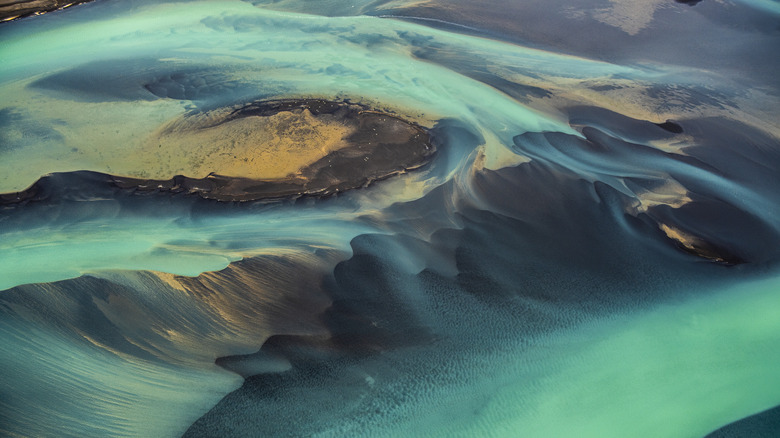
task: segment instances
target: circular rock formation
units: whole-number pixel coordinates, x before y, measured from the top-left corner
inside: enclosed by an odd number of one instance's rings
[[[187,115],[162,127],[146,145],[112,167],[112,175],[85,178],[82,172],[56,174],[58,189],[46,182],[56,176],[46,176],[24,192],[2,195],[5,204],[48,197],[57,197],[56,192],[66,189],[69,181],[85,190],[84,185],[109,184],[126,189],[197,194],[205,198],[227,201],[243,201],[288,198],[302,196],[323,196],[367,185],[375,181],[418,168],[428,162],[435,151],[428,134],[421,126],[404,120],[395,115],[354,103],[312,99],[288,99],[256,102],[243,106]]]

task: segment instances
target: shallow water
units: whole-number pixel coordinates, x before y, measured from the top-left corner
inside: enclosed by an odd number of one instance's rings
[[[780,381],[775,370],[780,350],[780,142],[776,7],[761,1],[642,2],[597,0],[584,5],[515,2],[201,1],[174,3],[104,0],[0,25],[0,242],[0,367],[0,432],[13,436],[356,436],[703,436],[725,425],[780,405]],[[403,162],[406,153],[388,143],[345,151],[343,144],[374,141],[338,112],[320,119],[307,108],[270,122],[252,115],[231,123],[230,115],[279,99],[350,101],[391,120],[383,134],[411,125],[425,130],[436,153],[423,166],[398,164],[381,180],[340,187],[341,172],[319,174],[339,190],[230,202],[179,182],[214,172],[233,182],[245,177],[284,185],[284,174],[321,159],[361,176],[378,159]],[[772,435],[772,421],[745,430]],[[141,188],[143,178],[173,182]]]

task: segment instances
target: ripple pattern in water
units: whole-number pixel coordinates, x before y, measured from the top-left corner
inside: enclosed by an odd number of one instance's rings
[[[208,1],[170,2],[100,0],[0,25],[0,434],[11,436],[571,436],[622,437],[775,436],[780,398],[780,149],[777,6],[766,0],[529,2],[499,1]]]

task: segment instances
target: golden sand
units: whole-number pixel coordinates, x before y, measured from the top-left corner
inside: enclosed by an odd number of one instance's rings
[[[283,112],[270,116],[249,116],[210,126],[184,130],[173,126],[163,127],[148,140],[138,151],[134,151],[118,164],[111,166],[115,174],[152,179],[166,179],[178,174],[194,178],[202,178],[212,173],[228,176],[262,179],[284,178],[330,153],[347,145],[345,139],[353,130],[327,116],[314,117],[308,109],[290,112]]]

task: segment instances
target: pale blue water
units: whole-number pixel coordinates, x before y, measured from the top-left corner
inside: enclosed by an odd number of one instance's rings
[[[671,3],[596,2],[589,8],[478,3],[350,2],[271,2],[203,1],[175,3],[101,1],[0,26],[0,193],[20,192],[51,172],[63,172],[62,187],[71,194],[0,206],[0,407],[0,432],[23,436],[501,436],[698,437],[739,419],[779,405],[780,299],[777,271],[780,237],[778,83],[767,71],[778,61],[766,55],[777,40],[774,2],[704,2],[693,6]],[[428,129],[439,152],[421,169],[330,198],[264,203],[226,203],[167,193],[139,195],[67,177],[80,169],[119,175],[139,162],[165,124],[212,110],[277,98],[347,99],[395,113]],[[224,358],[260,352],[240,360],[248,380],[219,366]],[[719,60],[709,55],[712,32],[724,35]],[[600,35],[621,35],[598,50]]]

